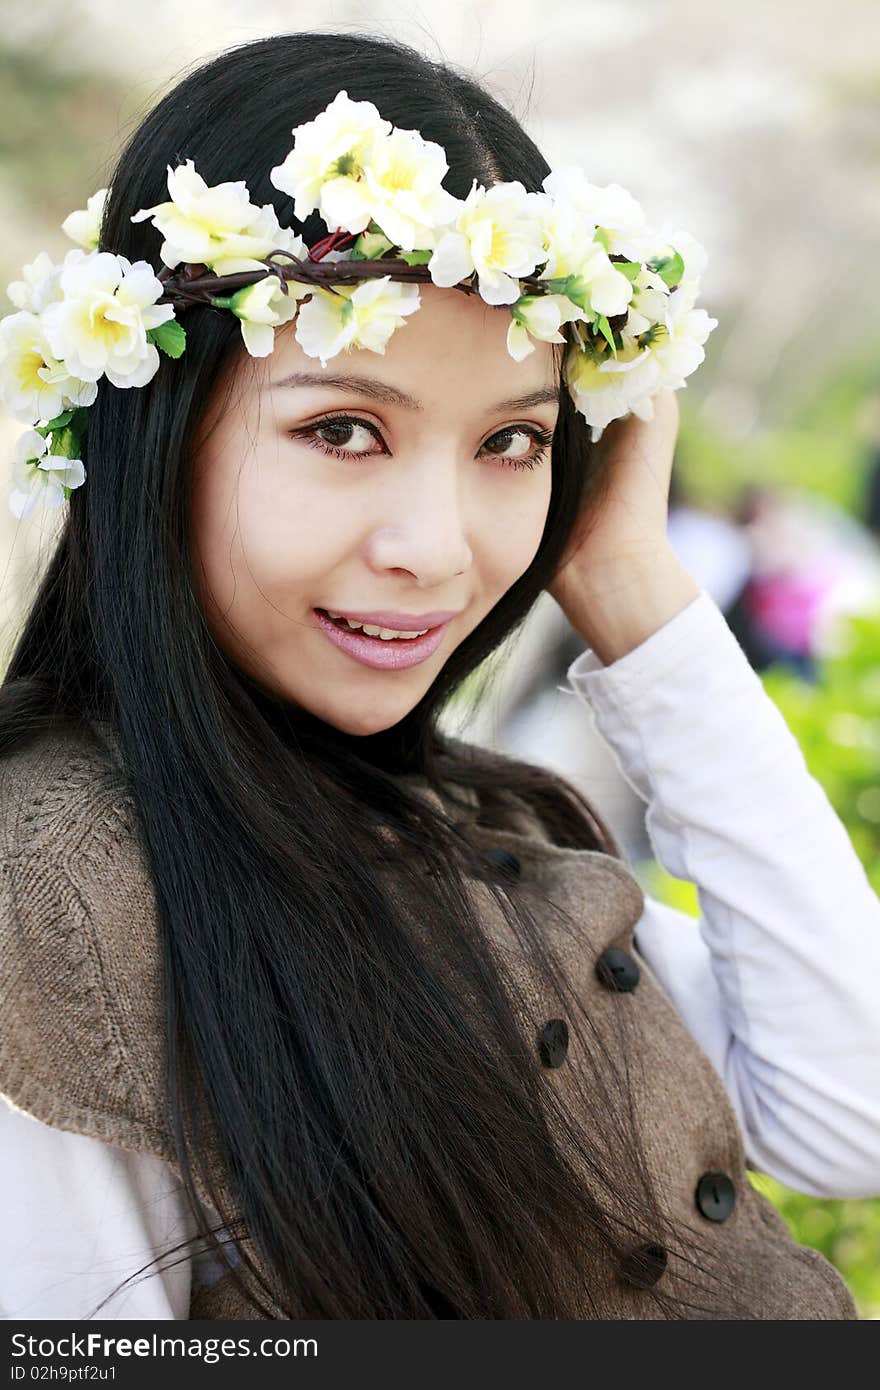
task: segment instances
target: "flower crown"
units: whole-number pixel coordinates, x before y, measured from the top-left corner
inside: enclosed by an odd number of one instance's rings
[[[100,377],[121,388],[145,386],[158,370],[161,352],[175,359],[185,351],[186,333],[177,316],[197,302],[229,310],[238,318],[247,352],[261,358],[273,350],[275,328],[295,319],[295,338],[305,353],[323,362],[356,346],[383,353],[390,336],[420,304],[419,282],[457,288],[510,311],[507,349],[518,362],[534,350],[534,340],[566,343],[565,382],[596,443],[608,423],[629,413],[653,419],[652,397],[661,389],[679,389],[704,358],[703,345],[718,321],[694,306],[707,255],[689,233],[653,231],[637,201],[620,185],[594,186],[576,166],[550,172],[537,194],[515,181],[473,186],[462,201],[440,184],[449,167],[442,147],[412,130],[393,127],[369,101],[353,102],[343,89],[315,119],[293,129],[294,146],[269,176],[274,187],[294,198],[294,217],[300,222],[317,210],[331,233],[309,249],[293,229],[280,227],[273,205],[254,206],[244,181],[207,186],[189,159],[168,171],[169,201],[134,213],[133,223],[150,218],[162,239],[162,270],[97,248],[107,189],[101,189],[61,225],[77,244],[58,266],[42,251],[6,289],[18,311],[0,319],[0,396],[12,415],[30,426],[15,445],[11,511],[26,517],[40,498],[47,507],[58,507],[86,478],[80,448]]]

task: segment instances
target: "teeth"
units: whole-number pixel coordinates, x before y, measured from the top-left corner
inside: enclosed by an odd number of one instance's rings
[[[429,629],[418,631],[402,631],[366,624],[351,622],[341,614],[326,610],[331,618],[341,618],[351,630],[363,630],[367,635],[376,636],[384,640],[389,640],[399,638],[411,639],[425,634]]]

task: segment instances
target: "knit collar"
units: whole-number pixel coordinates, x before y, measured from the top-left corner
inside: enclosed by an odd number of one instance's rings
[[[479,796],[475,788],[456,784],[454,793],[455,801],[447,803],[429,783],[424,773],[420,772],[398,773],[395,778],[437,812],[451,812],[460,819],[473,817],[478,814],[480,805]],[[124,766],[121,745],[114,725],[109,720],[96,718],[90,721],[91,727],[113,762],[120,768]]]

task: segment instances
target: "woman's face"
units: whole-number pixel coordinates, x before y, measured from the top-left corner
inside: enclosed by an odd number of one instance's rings
[[[541,343],[519,364],[506,351],[508,313],[457,291],[422,285],[421,308],[393,333],[384,355],[358,348],[321,363],[302,352],[291,324],[276,332],[274,351],[266,359],[242,359],[229,401],[217,413],[210,402],[194,462],[192,493],[196,583],[207,621],[224,650],[263,686],[345,732],[366,736],[393,726],[421,700],[450,655],[530,565],[540,544],[552,490],[549,440],[559,411],[552,346]],[[448,621],[422,638],[391,639],[343,630],[321,613],[382,616],[373,625],[412,633]]]

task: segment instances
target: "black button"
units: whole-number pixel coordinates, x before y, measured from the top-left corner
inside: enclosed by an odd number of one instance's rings
[[[491,847],[483,851],[482,856],[485,862],[505,876],[511,878],[517,878],[520,874],[520,862],[517,856],[513,852],[501,847]]]
[[[718,1222],[727,1219],[733,1210],[736,1198],[736,1191],[732,1180],[725,1172],[706,1172],[700,1177],[695,1193],[697,1207],[707,1219]]]
[[[596,964],[596,972],[600,980],[606,987],[622,992],[632,991],[638,983],[640,976],[639,967],[634,958],[622,949],[611,947],[602,952]]]
[[[564,1019],[556,1018],[547,1021],[543,1026],[539,1034],[538,1048],[542,1063],[546,1067],[557,1067],[561,1065],[567,1054],[569,1035],[568,1027]]]
[[[667,1252],[663,1246],[655,1242],[648,1242],[634,1248],[623,1259],[620,1270],[621,1279],[637,1287],[649,1288],[656,1284],[666,1270],[668,1259]]]

